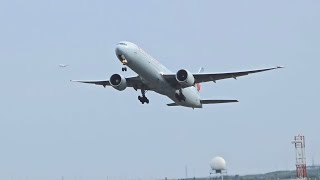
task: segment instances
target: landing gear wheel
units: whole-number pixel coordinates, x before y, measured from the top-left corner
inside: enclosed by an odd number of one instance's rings
[[[186,101],[186,97],[182,94],[180,95],[182,100],[185,101]]]
[[[123,66],[122,71],[127,71],[127,69],[128,68],[124,67]]]
[[[138,96],[139,101],[143,104],[145,103],[149,104],[149,99],[146,97],[144,96],[140,97],[142,96]]]
[[[149,100],[145,95],[146,91],[147,92],[145,89],[141,89],[142,96],[138,96],[139,101],[143,104],[145,103],[149,104]]]
[[[186,97],[181,93],[181,94],[176,93],[175,96],[177,100],[178,98],[179,102],[184,101],[186,101]]]
[[[144,103],[145,101],[148,105],[149,103],[149,99],[146,97],[144,97]]]
[[[181,101],[179,94],[176,93],[176,95],[175,93],[176,100],[177,98],[180,103]]]

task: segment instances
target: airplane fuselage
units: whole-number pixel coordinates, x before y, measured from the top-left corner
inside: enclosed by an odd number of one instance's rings
[[[139,75],[137,76],[125,77],[120,74],[112,74],[109,80],[71,80],[72,82],[76,82],[106,86],[110,86],[119,91],[123,91],[128,87],[141,90],[141,96],[138,96],[139,101],[143,104],[149,104],[149,100],[146,96],[146,91],[153,91],[162,95],[166,96],[175,102],[167,104],[167,106],[183,106],[193,108],[202,108],[202,105],[240,102],[238,100],[222,99],[200,99],[200,83],[211,82],[216,82],[217,80],[230,79],[236,79],[240,77],[252,74],[278,69],[284,67],[280,66],[244,71],[228,72],[220,73],[208,72],[204,73],[201,67],[198,73],[192,73],[185,69],[181,69],[174,73],[173,73],[163,65],[135,44],[127,41],[122,41],[116,45],[115,52],[117,57],[124,66],[121,71],[127,71],[127,66]]]
[[[162,75],[168,73],[172,73],[171,71],[161,64],[158,61],[148,54],[142,49],[136,45],[132,43],[128,42],[121,42],[117,44],[115,51],[118,58],[123,64],[127,66],[131,69],[138,74],[144,84],[151,90],[168,97],[172,100],[177,104],[188,107],[195,108],[202,108],[201,99],[199,93],[196,88],[193,86],[181,89],[182,93],[185,97],[185,101],[178,100],[175,95],[180,91],[171,86],[165,79]]]

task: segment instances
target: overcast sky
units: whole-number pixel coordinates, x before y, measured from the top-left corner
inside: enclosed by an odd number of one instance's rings
[[[320,95],[319,75],[320,61],[320,1],[179,1],[152,1],[56,0],[0,0],[0,79],[1,83],[0,106],[0,179],[56,180],[63,175],[66,179],[89,180],[116,179],[152,179],[168,177],[185,177],[185,169],[187,165],[189,176],[209,176],[209,161],[218,154],[226,159],[229,174],[249,174],[296,168],[294,147],[291,143],[294,136],[300,133],[306,136],[306,152],[308,164],[313,160],[320,165],[320,111],[319,107]],[[204,84],[201,93],[202,98],[239,99],[240,103],[206,106],[202,109],[174,108],[166,106],[170,99],[152,92],[146,93],[151,103],[143,106],[136,97],[141,94],[130,88],[120,93],[114,89],[68,82],[72,79],[108,79],[114,73],[121,73],[125,76],[135,75],[133,71],[121,72],[122,66],[114,54],[115,43],[123,40],[134,42],[174,72],[182,68],[195,72],[202,66],[209,72],[223,72],[254,69],[282,65],[287,68],[240,78]],[[58,68],[59,63],[70,64],[68,68]]]

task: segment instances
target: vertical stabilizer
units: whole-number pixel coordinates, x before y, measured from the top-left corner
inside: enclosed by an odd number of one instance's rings
[[[204,68],[202,67],[200,68],[198,73],[203,73],[204,72]]]

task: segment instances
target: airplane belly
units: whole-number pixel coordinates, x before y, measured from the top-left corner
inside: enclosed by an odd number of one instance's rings
[[[178,90],[174,90],[169,96],[169,98],[173,100],[176,104],[187,107],[196,108],[202,108],[202,105],[200,101],[200,97],[197,93],[195,89],[193,89],[194,87],[183,88],[182,91],[183,95],[187,98],[186,99],[185,101],[180,101],[175,97],[175,93],[177,93],[180,91]]]
[[[134,52],[134,53],[127,54],[125,55],[128,60],[127,66],[139,75],[143,82],[145,84],[151,89],[156,92],[163,95],[167,96],[179,105],[194,108],[201,108],[202,106],[200,102],[200,98],[194,87],[190,87],[182,89],[182,93],[186,98],[186,100],[180,102],[174,95],[180,91],[171,87],[162,76],[161,73],[163,70],[160,65],[157,64],[149,58],[139,53]]]
[[[133,58],[131,62],[130,59],[129,60],[127,66],[135,72],[140,76],[144,84],[146,84],[149,88],[154,89],[160,89],[161,87],[162,82],[162,78],[160,74],[160,72],[158,72],[156,68],[153,67],[152,62],[143,56],[139,55],[140,54],[136,54],[128,57],[131,58]]]

